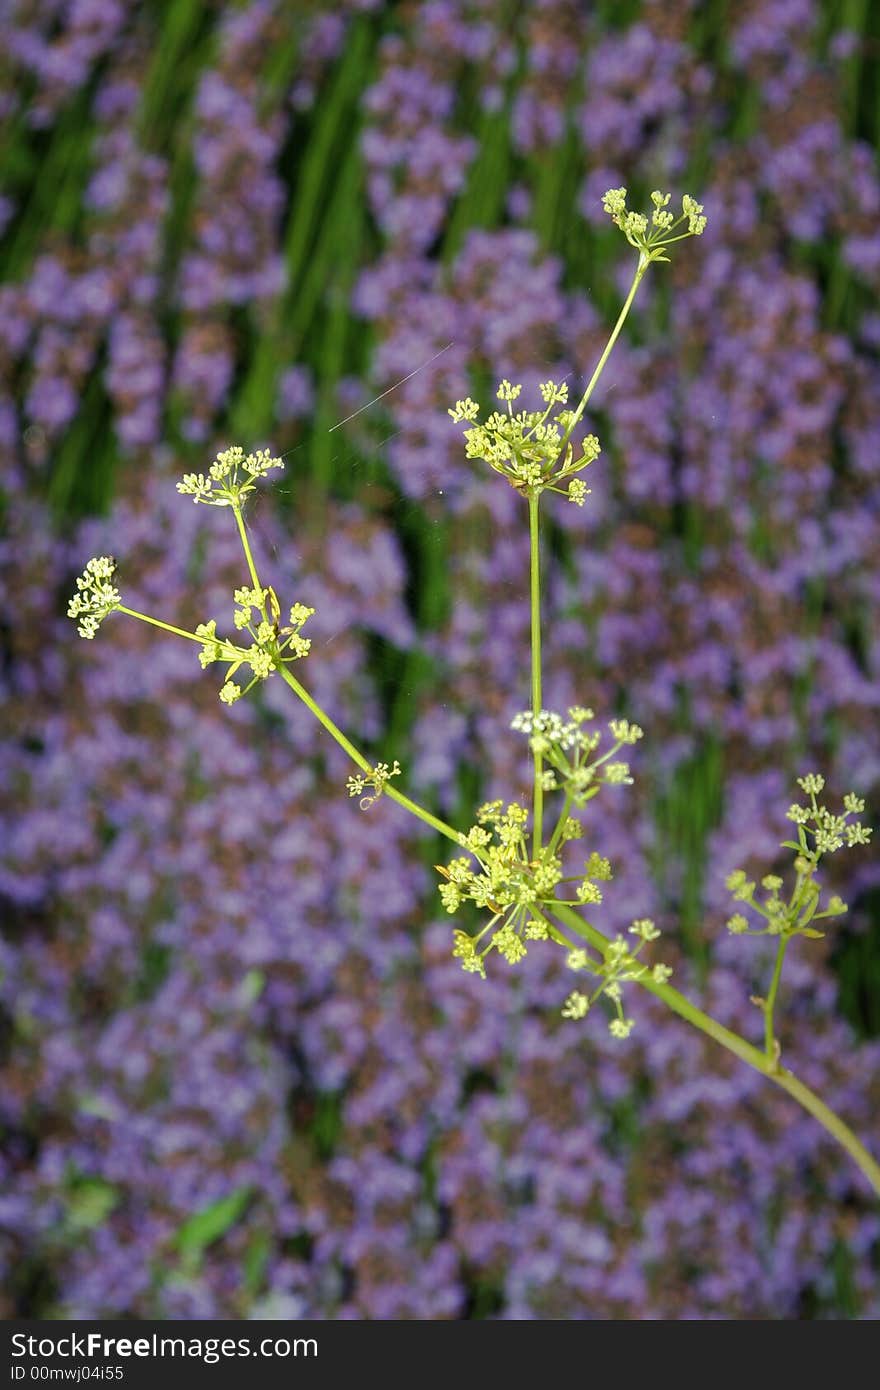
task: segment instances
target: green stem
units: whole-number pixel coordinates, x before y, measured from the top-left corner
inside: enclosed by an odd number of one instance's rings
[[[533,721],[534,725],[542,708],[542,677],[540,599],[539,491],[535,489],[529,492],[530,564],[531,656],[531,694]],[[542,845],[543,827],[543,786],[542,782],[543,764],[540,752],[533,753],[534,771],[533,816],[533,858],[537,857]]]
[[[531,684],[533,716],[537,717],[542,707],[540,600],[539,490],[531,490],[529,494],[531,641]],[[559,457],[563,458],[570,438],[581,418],[621,331],[649,262],[648,258],[640,254],[638,266],[626,299],[596,367],[560,444]],[[540,752],[533,753],[534,766],[533,821],[533,857],[537,856],[542,846],[543,830],[543,790],[542,781],[543,761]]]
[[[251,577],[252,585],[255,590],[261,591],[262,587],[258,577],[255,564],[249,543],[240,506],[232,506],[241,541]]]
[[[276,667],[277,672],[360,769],[369,775],[374,770],[366,757],[357,749],[289,671],[286,666]],[[395,788],[391,783],[385,783],[383,793],[433,829],[461,847],[462,841],[458,832]],[[157,627],[174,635],[196,642],[203,647],[206,639],[119,604],[118,611]],[[254,588],[261,587],[253,570]]]
[[[566,446],[582,416],[607,362],[629,312],[642,279],[650,262],[644,255],[640,254],[638,266],[626,299],[603,352],[563,438],[559,452],[559,458],[563,456]]]
[[[298,697],[361,770],[371,776],[373,769],[368,760],[352,743],[285,666],[277,667],[278,672]],[[458,832],[413,801],[387,781],[382,788],[384,794],[436,831],[460,846],[461,840]],[[258,591],[262,589],[249,543],[240,507],[233,507],[241,541],[254,588]],[[267,616],[263,607],[263,616]]]
[[[773,1017],[774,1009],[779,987],[786,948],[788,943],[788,937],[783,935],[779,941],[774,970],[769,992],[764,1003],[765,1027],[765,1049],[768,1060],[776,1066],[778,1065],[778,1046],[775,1041]]]
[[[674,1012],[790,1094],[807,1112],[811,1114],[854,1160],[876,1193],[880,1196],[880,1166],[849,1128],[825,1103],[791,1073],[769,1058],[764,1053],[693,1005],[687,998],[670,986],[656,982],[647,974],[634,982],[658,998]],[[552,910],[566,925],[604,955],[610,946],[608,939],[571,908],[558,903]]]
[[[196,642],[201,646],[205,645],[206,639],[195,634],[166,623],[143,613],[120,604],[114,611],[117,611],[159,628],[172,634]]]
[[[325,729],[361,770],[371,776],[373,769],[367,758],[358,750],[286,667],[282,667],[277,671],[285,681]],[[396,789],[391,782],[385,782],[381,794],[390,798],[424,823],[460,847],[462,843],[459,833]]]
[[[548,848],[550,853],[554,854],[558,845],[562,832],[571,809],[573,797],[571,793],[567,792],[565,796],[563,807],[558,820],[551,837]]]

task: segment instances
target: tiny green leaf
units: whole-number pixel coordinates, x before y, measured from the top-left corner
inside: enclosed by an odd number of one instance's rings
[[[176,1244],[180,1253],[186,1256],[198,1255],[210,1244],[221,1237],[240,1219],[251,1198],[252,1190],[249,1186],[236,1190],[217,1200],[197,1212],[184,1223],[178,1232]]]

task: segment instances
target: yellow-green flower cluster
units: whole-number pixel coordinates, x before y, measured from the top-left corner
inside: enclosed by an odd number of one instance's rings
[[[485,975],[484,959],[494,948],[509,964],[515,964],[527,954],[526,941],[547,939],[548,927],[536,912],[541,903],[552,903],[562,875],[561,861],[548,846],[541,850],[535,859],[530,857],[526,840],[528,813],[519,804],[496,801],[484,804],[477,812],[477,822],[460,841],[471,857],[460,857],[437,869],[441,876],[440,895],[446,910],[452,915],[468,901],[492,916],[476,937],[458,929],[454,934],[454,953],[465,970]]]
[[[485,461],[522,493],[527,494],[546,490],[564,494],[577,505],[582,506],[588,493],[584,481],[576,476],[600,455],[599,440],[590,433],[582,440],[577,455],[568,433],[575,421],[575,413],[567,408],[568,388],[564,383],[544,382],[540,388],[545,410],[514,412],[513,405],[523,388],[504,379],[498,386],[497,396],[506,406],[506,411],[495,411],[483,423],[479,423],[480,406],[469,397],[458,401],[448,412],[454,422],[470,425],[465,431],[466,457]]]
[[[627,239],[647,261],[669,261],[664,251],[672,244],[692,236],[701,236],[708,221],[703,213],[703,206],[686,193],[682,198],[682,210],[678,218],[668,209],[672,194],[656,190],[651,194],[652,210],[650,216],[627,209],[627,188],[609,189],[603,197],[603,208],[613,221],[624,233]]]
[[[602,785],[632,784],[629,763],[614,758],[622,747],[634,744],[644,736],[639,726],[623,719],[611,720],[609,727],[613,743],[603,754],[594,757],[602,739],[602,732],[592,726],[593,710],[575,705],[569,709],[567,719],[554,711],[542,710],[536,715],[528,711],[517,714],[512,721],[511,728],[528,736],[530,746],[548,765],[543,774],[544,790],[562,790],[573,804],[580,806],[597,794]]]
[[[817,858],[823,854],[833,853],[844,847],[853,847],[868,843],[872,832],[870,827],[866,827],[859,821],[849,823],[849,818],[864,811],[864,801],[851,792],[846,795],[843,802],[843,814],[835,814],[817,800],[825,785],[823,776],[817,774],[808,774],[797,781],[810,800],[810,806],[791,805],[786,816],[797,825],[802,852],[812,852]],[[814,840],[812,850],[808,851],[806,836]]]
[[[112,582],[116,568],[116,561],[111,557],[102,556],[89,559],[83,572],[76,580],[77,590],[68,603],[67,616],[79,620],[77,629],[80,636],[89,640],[93,639],[103,619],[120,606],[121,600],[120,594]]]
[[[783,879],[771,873],[761,879],[762,896],[758,896],[758,885],[741,869],[734,870],[725,881],[735,902],[742,902],[765,920],[763,925],[754,927],[742,912],[735,912],[726,923],[728,931],[735,935],[803,936],[820,939],[824,934],[809,924],[815,921],[846,913],[847,906],[836,893],[824,901],[816,873],[822,857],[844,848],[866,844],[870,841],[871,829],[858,820],[849,820],[864,811],[864,801],[851,792],[843,798],[843,814],[835,813],[817,800],[825,785],[822,775],[813,773],[798,779],[799,785],[809,799],[809,805],[793,804],[786,815],[797,827],[798,840],[783,841],[783,847],[794,851],[795,882],[788,897],[782,897]]]
[[[615,1038],[626,1039],[634,1028],[634,1020],[626,1017],[623,1006],[622,986],[625,982],[642,979],[648,975],[657,983],[665,984],[673,974],[671,968],[660,962],[651,967],[637,959],[646,943],[658,940],[660,933],[653,920],[645,918],[634,921],[629,929],[629,934],[637,938],[637,944],[632,948],[623,936],[619,935],[611,942],[604,958],[594,956],[584,949],[576,948],[569,950],[566,962],[571,970],[588,973],[598,980],[598,984],[590,994],[576,989],[566,998],[561,1011],[564,1018],[578,1020],[584,1017],[600,997],[605,997],[613,1006],[614,1015],[609,1023],[609,1031]]]
[[[612,880],[613,875],[612,868],[609,860],[593,852],[585,864],[585,874],[577,889],[577,900],[584,905],[599,905],[603,900],[603,893],[598,883]]]
[[[233,704],[257,684],[282,666],[305,657],[311,648],[310,639],[301,637],[301,628],[315,610],[297,602],[291,609],[289,625],[281,626],[279,601],[272,587],[256,589],[241,587],[234,592],[235,609],[232,621],[238,631],[247,631],[253,640],[247,647],[217,635],[216,620],[211,620],[198,626],[194,634],[204,642],[198,657],[203,668],[217,662],[228,663],[225,682],[219,692],[222,703]],[[243,666],[250,669],[251,679],[243,688],[233,678]]]
[[[193,502],[222,507],[231,506],[239,508],[247,495],[253,491],[257,481],[271,470],[284,467],[282,459],[272,456],[268,450],[259,450],[245,455],[243,447],[233,446],[218,454],[207,475],[194,473],[186,474],[176,486],[179,493],[193,497]]]
[[[347,780],[347,789],[350,797],[362,796],[361,807],[366,810],[381,794],[385,786],[390,779],[401,774],[401,768],[398,761],[394,761],[393,765],[383,762],[377,763],[369,773],[361,773],[351,776]],[[374,794],[367,796],[362,795],[369,789]]]

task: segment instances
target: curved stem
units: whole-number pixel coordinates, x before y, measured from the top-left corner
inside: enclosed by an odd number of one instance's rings
[[[758,1049],[695,1006],[677,990],[668,985],[655,982],[648,973],[634,982],[661,1000],[674,1012],[790,1094],[845,1150],[858,1166],[876,1193],[880,1196],[880,1166],[847,1125],[817,1096],[805,1084]],[[566,925],[605,956],[610,944],[607,938],[572,909],[557,903],[552,910]]]
[[[119,604],[114,611],[120,612],[175,635],[196,642],[201,646],[205,645],[206,639],[186,630],[181,629],[126,606]]]
[[[628,294],[608,341],[562,440],[558,456],[563,457],[565,448],[583,414],[615,344],[627,317],[642,279],[650,263],[646,257],[640,254],[638,266]]]
[[[536,721],[542,707],[542,677],[540,595],[539,491],[533,489],[528,496],[530,537],[531,697],[533,720]],[[533,857],[537,857],[542,845],[543,827],[543,766],[541,754],[535,750],[533,754],[534,770],[533,816]]]
[[[359,751],[286,667],[282,667],[277,671],[294,692],[337,743],[360,769],[368,774],[372,774],[373,769],[366,757]],[[386,782],[382,789],[382,795],[387,796],[433,829],[461,847],[462,841],[458,832],[395,788],[392,783]]]

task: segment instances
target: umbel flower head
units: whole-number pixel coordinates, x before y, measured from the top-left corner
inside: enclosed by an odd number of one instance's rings
[[[77,591],[70,600],[66,616],[79,620],[77,629],[80,636],[89,640],[93,639],[103,619],[120,606],[121,602],[120,594],[112,582],[116,568],[116,562],[111,556],[90,558],[83,572],[76,580]]]
[[[567,408],[568,390],[566,385],[549,380],[540,386],[544,409],[514,412],[513,406],[523,388],[505,379],[498,386],[497,397],[506,404],[506,411],[494,411],[483,423],[479,423],[480,406],[469,397],[458,401],[448,412],[454,422],[470,425],[465,431],[466,457],[484,460],[522,493],[548,490],[566,495],[570,501],[582,507],[588,491],[582,478],[576,476],[598,457],[601,451],[597,437],[589,433],[582,441],[577,454],[569,435],[576,422],[575,413]]]
[[[358,796],[362,798],[360,803],[361,809],[366,810],[380,797],[385,786],[391,779],[400,775],[402,770],[399,762],[395,760],[391,766],[386,762],[380,762],[373,766],[369,773],[364,772],[348,777],[346,786],[350,797]],[[373,794],[364,795],[365,791]]]
[[[242,446],[232,446],[217,455],[207,475],[192,473],[186,475],[176,486],[181,495],[192,496],[193,502],[222,507],[240,507],[245,498],[254,490],[258,479],[267,475],[270,470],[284,467],[282,460],[272,456],[268,450],[261,450],[245,455]]]
[[[527,954],[526,941],[547,939],[549,933],[541,908],[552,912],[563,873],[561,853],[565,844],[581,838],[583,831],[580,821],[564,812],[548,845],[530,855],[526,838],[528,814],[519,804],[495,801],[484,804],[477,812],[477,823],[459,841],[472,858],[461,857],[438,869],[441,876],[440,895],[446,910],[452,915],[468,902],[491,917],[475,938],[456,930],[454,952],[465,970],[485,975],[484,959],[493,948],[513,965]],[[513,717],[512,728],[528,736],[530,746],[548,765],[543,772],[543,790],[564,792],[567,806],[582,806],[606,786],[631,783],[628,763],[612,760],[621,747],[634,744],[643,736],[640,727],[621,718],[610,721],[612,744],[604,754],[596,755],[602,734],[590,726],[594,713],[583,706],[570,707],[565,717],[553,711],[523,712]],[[613,878],[610,861],[594,852],[587,858],[576,892],[579,904],[600,904],[604,896],[600,884]]]
[[[598,985],[590,995],[578,989],[569,994],[561,1010],[563,1019],[581,1020],[600,997],[604,996],[613,1006],[614,1016],[609,1023],[609,1033],[618,1040],[627,1038],[635,1025],[633,1020],[625,1016],[622,999],[622,987],[625,982],[643,979],[648,975],[657,984],[666,984],[672,975],[671,967],[659,962],[650,967],[637,959],[645,944],[656,941],[662,935],[652,919],[633,920],[628,933],[638,939],[632,948],[620,934],[611,943],[603,960],[580,948],[569,949],[566,959],[567,967],[573,971],[584,972],[598,980]]]
[[[632,246],[636,248],[647,261],[668,261],[665,251],[671,244],[690,237],[702,235],[707,223],[702,206],[686,193],[682,198],[682,211],[677,217],[668,209],[672,194],[656,190],[651,194],[652,210],[650,216],[627,209],[627,188],[609,189],[603,197],[603,207],[615,224],[621,229]]]
[[[824,777],[813,772],[798,779],[799,785],[809,800],[810,805],[792,804],[785,815],[797,826],[798,840],[783,841],[783,847],[794,852],[795,882],[788,897],[781,896],[784,880],[776,874],[765,875],[761,881],[762,894],[758,896],[758,885],[741,869],[734,870],[727,878],[726,885],[735,902],[744,903],[763,920],[762,926],[754,926],[742,911],[735,912],[725,924],[733,935],[766,935],[786,938],[797,935],[820,939],[824,933],[811,925],[815,921],[843,915],[848,907],[836,893],[824,900],[816,875],[822,857],[844,849],[869,844],[872,831],[860,821],[850,819],[864,811],[865,802],[852,792],[844,796],[842,814],[832,811],[818,799],[824,788]]]
[[[447,866],[436,866],[441,877],[440,896],[447,911],[452,915],[468,900],[491,918],[475,938],[460,930],[455,930],[453,955],[461,960],[463,970],[485,976],[484,959],[493,948],[511,964],[515,964],[527,954],[526,940],[547,939],[549,929],[532,911],[543,901],[551,901],[563,873],[561,861],[549,847],[541,850],[536,858],[530,858],[526,843],[528,813],[517,803],[488,802],[477,811],[477,822],[460,841],[471,857],[456,858]]]
[[[552,911],[562,873],[561,863],[550,848],[541,849],[536,859],[528,859],[525,836],[527,814],[521,807],[492,802],[479,809],[478,823],[462,841],[479,863],[476,869],[463,857],[438,870],[444,879],[439,892],[448,911],[453,913],[467,900],[493,915],[476,936],[457,928],[454,933],[453,956],[459,959],[464,970],[485,977],[485,960],[493,949],[513,966],[528,954],[527,942],[551,940],[565,948],[568,968],[593,976],[598,982],[591,995],[577,989],[568,996],[562,1008],[563,1018],[581,1020],[601,995],[613,1005],[614,1016],[608,1026],[612,1036],[624,1040],[633,1029],[633,1021],[625,1017],[622,1004],[622,984],[649,976],[657,983],[666,984],[673,970],[662,962],[650,966],[637,959],[644,946],[661,936],[652,919],[635,920],[628,931],[638,939],[632,948],[621,935],[614,940],[604,958],[575,946],[543,914]],[[594,879],[611,879],[610,863],[594,853],[587,862],[587,883]]]
[[[198,657],[203,668],[216,662],[227,663],[226,677],[219,694],[220,700],[227,705],[235,703],[258,683],[266,679],[280,668],[306,656],[311,648],[311,641],[301,635],[301,629],[315,610],[300,603],[294,604],[290,610],[289,623],[282,627],[280,623],[281,609],[272,586],[258,589],[243,587],[234,592],[235,610],[232,621],[239,632],[246,631],[253,640],[248,646],[217,636],[215,620],[198,625],[195,635],[204,643]],[[233,679],[242,667],[249,668],[252,677],[243,688]]]
[[[628,762],[612,760],[620,748],[633,745],[643,737],[643,729],[623,718],[610,721],[612,744],[603,754],[594,757],[602,740],[602,733],[590,725],[594,718],[593,710],[575,705],[569,709],[567,718],[553,711],[542,710],[536,715],[527,710],[513,717],[511,728],[528,736],[532,751],[538,753],[549,766],[544,773],[544,791],[563,790],[575,806],[581,806],[597,794],[602,785],[632,785]]]

